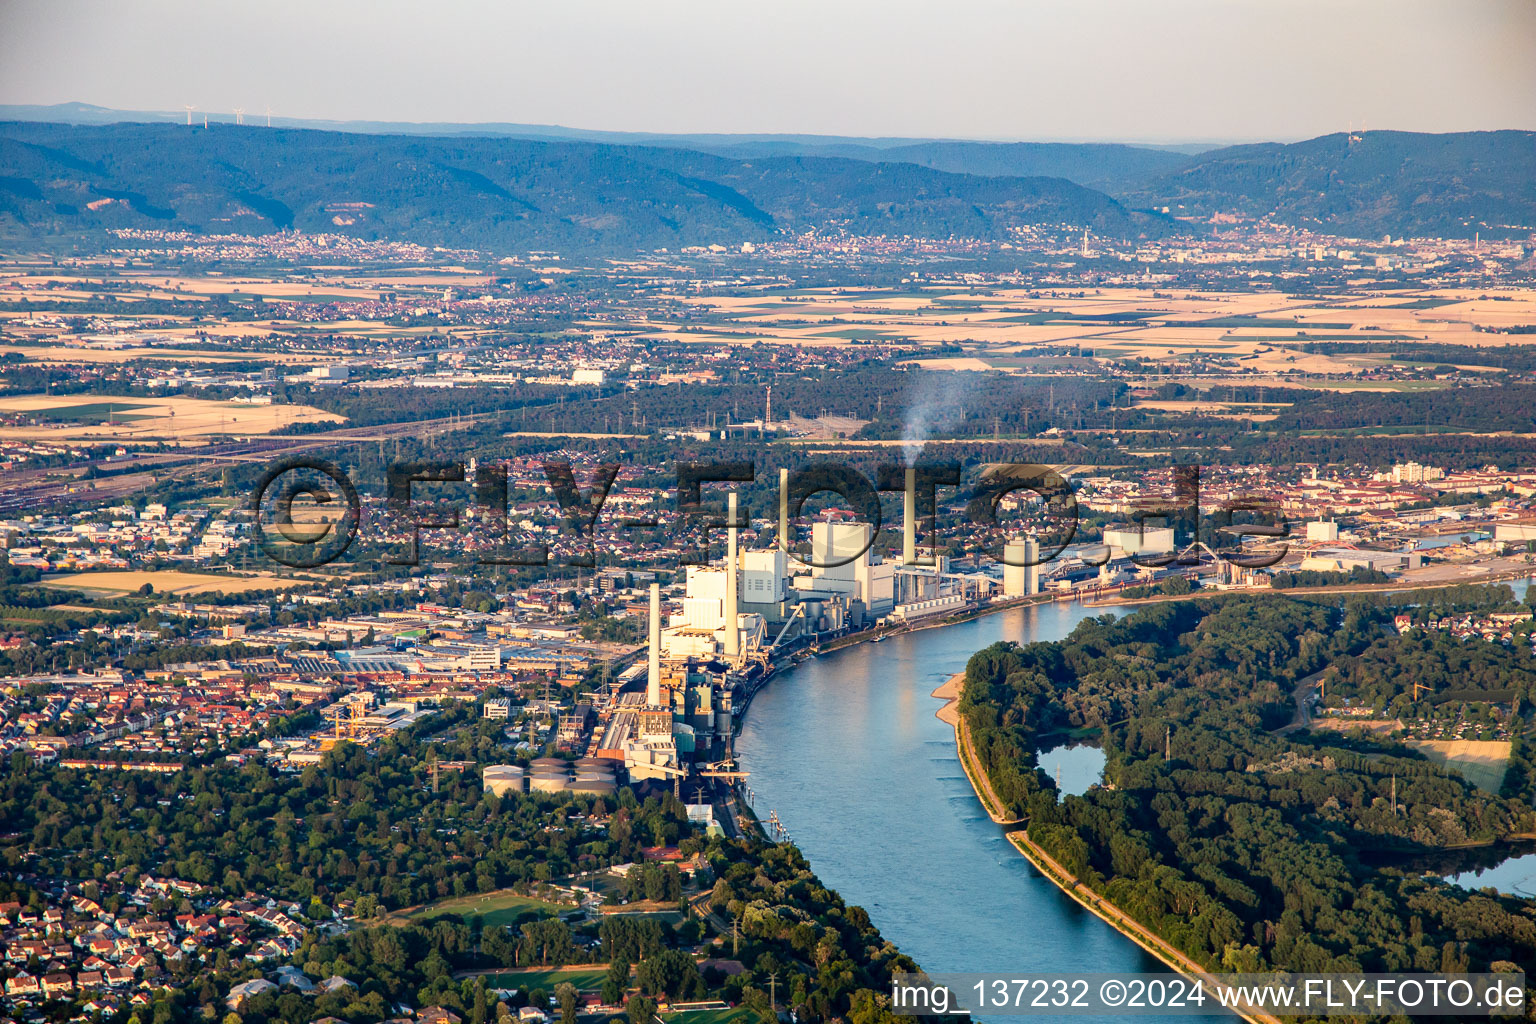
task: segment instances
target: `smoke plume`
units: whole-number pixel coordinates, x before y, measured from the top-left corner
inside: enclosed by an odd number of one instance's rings
[[[965,417],[966,393],[963,383],[963,374],[956,372],[921,372],[909,391],[902,438],[905,461],[908,467],[915,465],[927,441],[934,432],[947,430],[959,424]]]

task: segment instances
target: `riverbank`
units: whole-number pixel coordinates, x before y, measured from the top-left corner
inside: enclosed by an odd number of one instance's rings
[[[958,713],[957,704],[966,673],[958,672],[934,691],[932,696],[946,698],[946,703],[935,715],[955,730],[957,753],[963,769],[978,799],[993,822],[1006,827],[1020,825],[1025,819],[1009,817],[1003,802],[994,791],[988,778],[977,762],[971,745],[967,723]]]
[[[1166,965],[1183,975],[1201,980],[1211,992],[1215,983],[1211,975],[1201,966],[1084,884],[1030,840],[1025,829],[1013,828],[1026,820],[1009,818],[1001,812],[1002,805],[985,774],[976,763],[965,722],[958,714],[957,705],[965,674],[961,671],[932,692],[932,696],[946,701],[935,715],[954,728],[957,755],[976,796],[993,821],[1007,828],[1006,838],[1040,873],[1076,902]],[[1253,1024],[1280,1024],[1278,1018],[1258,1011],[1232,1011]]]
[[[1068,896],[1180,974],[1201,980],[1209,993],[1217,987],[1217,981],[1210,972],[1125,913],[1098,893],[1079,880],[1029,838],[1025,829],[1008,832],[1008,839],[1031,864]],[[1278,1017],[1251,1008],[1231,1011],[1254,1024],[1280,1024]]]
[[[1525,578],[1536,578],[1536,573],[1528,566],[1515,569],[1493,572],[1477,578],[1463,579],[1432,580],[1421,582],[1401,581],[1371,584],[1349,584],[1313,587],[1299,587],[1280,589],[1258,587],[1228,590],[1206,590],[1196,589],[1187,594],[1138,597],[1119,596],[1083,602],[1088,607],[1130,607],[1178,601],[1229,596],[1287,596],[1294,597],[1341,594],[1399,593],[1423,590],[1446,589],[1459,586],[1477,586],[1504,583]]]
[[[956,727],[959,721],[958,711],[957,707],[964,680],[964,672],[955,674],[948,680],[932,692],[931,696],[945,701],[935,714],[939,719],[952,727]]]

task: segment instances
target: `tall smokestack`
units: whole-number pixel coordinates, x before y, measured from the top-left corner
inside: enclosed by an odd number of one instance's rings
[[[728,494],[728,536],[726,576],[725,627],[725,654],[733,663],[740,657],[740,641],[738,623],[738,575],[737,532],[738,496],[734,491]]]
[[[903,532],[902,565],[911,566],[916,564],[916,548],[915,544],[916,528],[916,474],[915,467],[909,466],[906,470],[903,504]]]
[[[649,639],[647,693],[646,704],[651,707],[659,707],[661,703],[660,641],[661,637],[659,584],[651,582],[649,594]]]
[[[779,547],[787,556],[790,552],[789,529],[789,470],[782,467],[779,471],[779,529],[778,533]]]

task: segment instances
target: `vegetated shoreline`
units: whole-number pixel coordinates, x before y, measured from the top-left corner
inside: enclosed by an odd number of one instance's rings
[[[935,715],[955,729],[957,756],[977,798],[992,820],[1007,829],[1006,837],[1040,874],[1080,905],[1169,967],[1182,975],[1200,980],[1209,994],[1214,991],[1215,983],[1211,973],[1069,873],[1029,839],[1025,829],[1019,826],[1025,820],[1007,818],[982,768],[973,766],[973,756],[964,720],[957,710],[965,675],[962,670],[932,692],[931,696],[945,701]],[[1251,1008],[1240,1010],[1232,1007],[1231,1012],[1254,1024],[1281,1024],[1277,1017]]]
[[[1536,578],[1536,566],[1527,566],[1518,569],[1504,570],[1473,579],[1453,580],[1412,583],[1397,582],[1366,584],[1341,584],[1313,587],[1299,587],[1282,589],[1264,588],[1207,591],[1196,588],[1187,594],[1171,595],[1166,594],[1132,598],[1118,595],[1084,602],[1085,607],[1135,607],[1177,601],[1233,595],[1248,596],[1313,596],[1330,594],[1399,593],[1421,590],[1444,589],[1460,586],[1488,586],[1523,578]]]

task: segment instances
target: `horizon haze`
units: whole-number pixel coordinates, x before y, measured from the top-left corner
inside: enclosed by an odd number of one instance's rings
[[[47,105],[77,101],[123,110],[176,111],[189,103],[202,111],[317,120],[544,125],[599,131],[1152,143],[1293,141],[1357,127],[1436,132],[1536,127],[1536,6],[1514,0],[1487,3],[1473,19],[1444,0],[1368,1],[1341,6],[1306,0],[1256,6],[1181,0],[1150,6],[1103,0],[1070,6],[968,1],[940,11],[913,4],[778,5],[773,15],[688,1],[659,9],[591,0],[546,9],[463,2],[428,12],[400,3],[301,5],[285,0],[256,10],[165,1],[107,7],[22,0],[0,10],[0,104]]]

